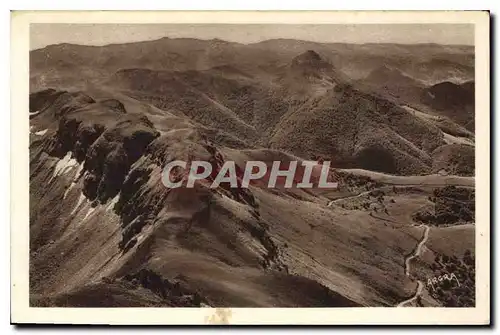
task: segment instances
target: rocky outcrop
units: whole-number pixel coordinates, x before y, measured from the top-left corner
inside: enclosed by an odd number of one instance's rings
[[[100,203],[104,203],[118,194],[126,177],[132,164],[142,156],[150,142],[155,138],[159,136],[159,132],[154,129],[150,121],[144,116],[135,116],[130,115],[120,119],[116,125],[104,131],[94,143],[90,146],[86,156],[84,168],[87,172],[85,176],[85,183],[84,194],[90,199],[98,199]]]

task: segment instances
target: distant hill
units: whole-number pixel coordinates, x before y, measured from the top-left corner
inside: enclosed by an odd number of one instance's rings
[[[448,144],[439,147],[432,153],[433,159],[433,172],[444,172],[452,175],[475,176],[475,151],[473,146],[461,144]]]
[[[252,44],[243,44],[218,40],[202,40],[186,38],[163,38],[158,40],[124,44],[115,44],[104,46],[85,46],[64,43],[30,51],[30,69],[31,87],[34,91],[62,84],[80,85],[84,82],[94,83],[95,79],[107,76],[121,69],[132,68],[144,68],[154,70],[184,71],[189,70],[204,70],[219,66],[233,65],[251,75],[269,79],[279,67],[289,63],[294,57],[310,50],[319,54],[353,79],[359,79],[367,76],[371,71],[384,65],[394,66],[416,77],[423,71],[420,67],[429,68],[429,74],[436,72],[440,65],[435,62],[447,62],[447,69],[460,68],[467,73],[469,80],[473,78],[474,50],[473,46],[446,46],[434,44],[409,45],[395,44],[358,44],[324,43],[282,39],[270,40]],[[439,74],[438,78],[430,80],[432,84],[446,80],[445,76]],[[75,81],[62,80],[69,76]],[[75,75],[78,68],[79,78]]]
[[[420,97],[425,86],[423,83],[405,74],[396,68],[385,65],[374,70],[365,78],[358,81],[360,85],[367,86],[369,90],[376,92],[383,95],[392,100],[397,101],[402,103],[419,101]]]
[[[464,58],[455,57],[450,55],[443,57],[443,55],[423,62],[411,63],[407,65],[403,65],[401,69],[412,76],[429,85],[436,84],[445,81],[452,81],[456,83],[461,83],[475,79],[474,78],[474,55],[469,55]]]
[[[474,124],[475,115],[474,111],[475,107],[475,86],[473,81],[466,82],[462,84],[457,84],[447,81],[432,86],[426,89],[422,94],[422,102],[429,106],[434,110],[448,117],[460,125],[473,132],[475,123]]]
[[[365,169],[400,174],[412,174],[427,173],[431,163],[429,152],[436,148],[442,141],[442,134],[438,128],[421,120],[388,101],[362,92],[348,85],[339,85],[322,98],[312,101],[298,109],[285,115],[277,126],[270,142],[271,147],[289,151],[299,156],[308,157],[315,155],[332,160],[337,167],[360,167]]]

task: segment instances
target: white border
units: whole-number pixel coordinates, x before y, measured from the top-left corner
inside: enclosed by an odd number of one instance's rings
[[[165,12],[66,12],[34,12],[14,13],[12,17],[11,34],[11,145],[11,171],[16,171],[11,176],[11,292],[12,322],[18,323],[133,324],[202,324],[206,322],[206,318],[214,313],[214,309],[194,308],[29,308],[28,303],[29,218],[28,198],[29,168],[28,155],[28,78],[29,22],[90,23],[281,23],[285,24],[300,23],[466,23],[475,24],[476,56],[476,228],[476,308],[262,308],[231,308],[230,324],[435,324],[485,324],[489,322],[490,235],[489,198],[490,191],[489,168],[490,164],[489,101],[489,16],[487,12],[366,12]]]

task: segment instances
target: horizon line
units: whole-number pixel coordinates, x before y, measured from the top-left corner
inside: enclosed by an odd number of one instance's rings
[[[216,38],[207,39],[194,37],[173,37],[165,36],[160,38],[141,40],[119,43],[95,44],[85,43],[81,44],[69,42],[64,42],[49,44],[43,47],[39,47],[34,49],[30,49],[30,52],[47,48],[47,47],[65,45],[83,46],[94,47],[102,47],[140,43],[153,42],[166,39],[173,40],[185,40],[210,41],[221,41],[227,43],[243,45],[254,45],[267,42],[281,40],[303,42],[327,45],[360,45],[358,46],[367,45],[400,45],[407,46],[430,45],[442,46],[459,47],[474,47],[476,44],[445,44],[433,42],[410,43],[392,42],[365,42],[361,43],[353,42],[322,42],[309,40],[286,38],[275,38],[263,40],[262,41],[246,43]]]

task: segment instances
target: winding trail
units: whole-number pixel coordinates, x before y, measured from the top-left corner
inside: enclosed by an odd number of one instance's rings
[[[332,206],[338,202],[361,197],[367,195],[376,190],[391,189],[395,186],[408,187],[431,186],[440,186],[442,187],[452,185],[465,188],[474,188],[474,181],[463,177],[457,178],[455,175],[454,179],[449,176],[445,177],[434,175],[428,175],[430,176],[412,177],[412,182],[407,182],[411,179],[400,176],[398,181],[394,180],[379,180],[388,185],[354,195],[336,199],[328,202],[327,206]],[[424,234],[412,253],[405,257],[405,263],[404,268],[406,276],[411,279],[410,268],[411,264],[411,260],[421,256],[423,248],[429,237],[430,229],[429,225],[421,224],[420,227],[424,227]],[[420,280],[416,279],[417,283],[417,287],[414,295],[411,297],[399,303],[396,307],[403,307],[416,301],[422,294],[425,287],[424,283]],[[419,183],[414,182],[419,178],[423,180]],[[365,170],[359,170],[362,176]],[[433,177],[434,179],[425,180],[428,177]],[[385,176],[384,174],[378,172],[378,175]],[[368,175],[373,178],[373,173]],[[374,216],[376,219],[383,219],[378,217]],[[383,220],[390,221],[385,219]]]
[[[417,287],[416,292],[414,296],[398,304],[397,307],[403,307],[407,304],[411,303],[417,299],[417,297],[421,295],[423,290],[423,286],[424,286],[422,281],[418,280],[417,283],[418,284]]]
[[[427,183],[421,182],[423,183],[407,183],[409,184],[401,183],[388,183],[389,185],[378,187],[371,190],[365,191],[355,195],[352,195],[335,199],[328,202],[327,206],[331,206],[336,203],[342,201],[358,198],[380,190],[391,190],[395,187],[422,187],[420,186],[441,187],[449,186],[451,185],[464,188],[472,188],[476,187],[474,186],[458,183],[448,183],[444,182],[440,183]]]
[[[375,190],[369,190],[356,195],[345,197],[340,198],[330,201],[327,206],[331,206],[331,205],[336,203],[337,202],[356,198],[361,197],[365,195],[367,195],[374,191]]]
[[[405,272],[406,276],[410,276],[410,261],[415,258],[420,256],[421,254],[422,248],[427,241],[429,235],[430,227],[426,225],[421,225],[425,227],[424,234],[422,239],[417,246],[413,254],[413,255],[406,257],[405,264]]]
[[[427,241],[429,236],[430,227],[426,225],[422,225],[425,230],[422,238],[415,249],[412,255],[406,257],[405,262],[405,275],[410,278],[410,261],[415,258],[420,256],[422,252],[423,247]],[[422,294],[424,286],[423,282],[421,280],[417,280],[417,288],[415,294],[410,298],[398,304],[397,307],[403,307],[407,304],[411,303],[414,301]]]

